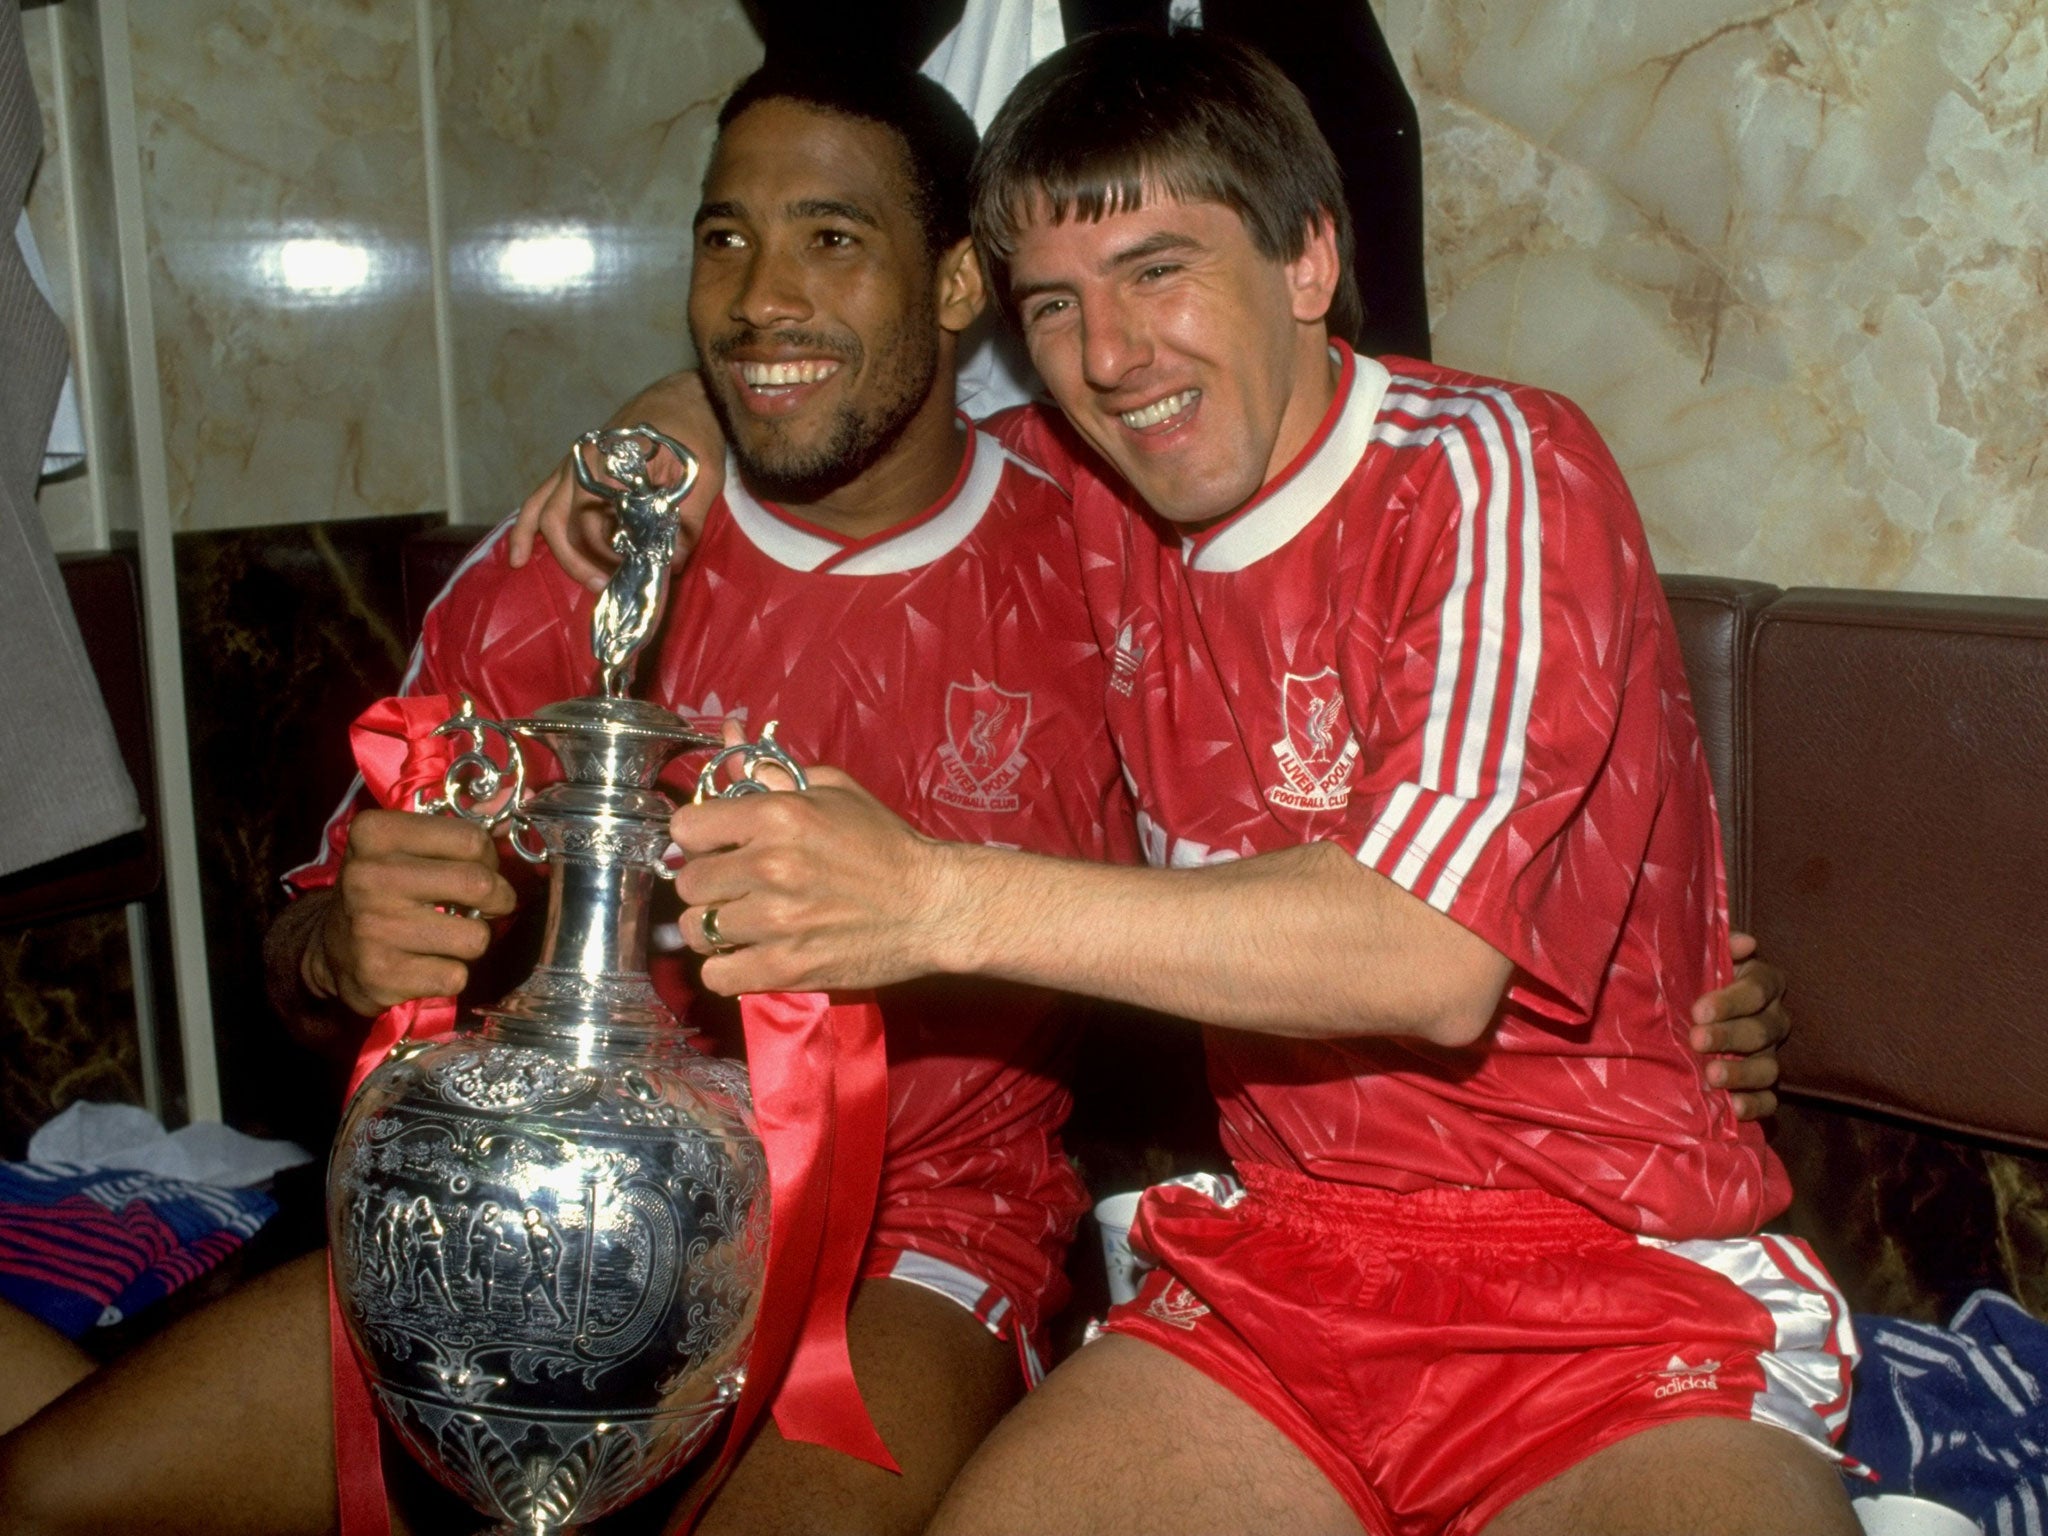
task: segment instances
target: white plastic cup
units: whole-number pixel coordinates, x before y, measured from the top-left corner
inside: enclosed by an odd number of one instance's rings
[[[1930,1500],[1908,1495],[1883,1495],[1854,1499],[1852,1506],[1866,1536],[1980,1536],[1980,1526],[1960,1512]]]
[[[1142,1195],[1140,1191],[1107,1196],[1094,1206],[1094,1214],[1100,1230],[1111,1305],[1118,1305],[1135,1299],[1143,1275],[1151,1266],[1140,1262],[1132,1250],[1129,1234]]]

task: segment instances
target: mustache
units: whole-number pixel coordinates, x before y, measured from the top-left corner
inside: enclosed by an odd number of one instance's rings
[[[728,361],[735,352],[752,347],[785,348],[847,361],[855,360],[862,352],[859,343],[851,338],[795,328],[762,329],[753,327],[744,327],[711,337],[700,346],[700,353],[716,361]]]

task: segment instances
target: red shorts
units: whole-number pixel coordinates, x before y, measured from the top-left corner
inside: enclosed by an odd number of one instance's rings
[[[1069,1241],[1087,1203],[1087,1193],[1060,1145],[1056,1118],[1065,1114],[1064,1098],[1005,1125],[989,1116],[951,1111],[942,1086],[960,1081],[947,1062],[891,1061],[891,1130],[862,1274],[916,1284],[954,1300],[999,1338],[1015,1341],[1027,1384],[1043,1378],[1043,1324],[1064,1306],[1070,1291],[1064,1265]]]
[[[1828,1455],[1844,1423],[1855,1350],[1846,1304],[1803,1243],[1783,1237],[1666,1243],[1637,1238],[1556,1197],[1534,1191],[1436,1190],[1400,1195],[1257,1166],[1245,1169],[1249,1191],[1222,1199],[1186,1186],[1147,1190],[1131,1234],[1140,1258],[1158,1261],[1135,1300],[1113,1310],[1103,1326],[1167,1350],[1234,1392],[1286,1433],[1332,1481],[1373,1536],[1476,1533],[1516,1499],[1607,1445],[1659,1423],[1706,1414],[1753,1419],[1802,1435]]]

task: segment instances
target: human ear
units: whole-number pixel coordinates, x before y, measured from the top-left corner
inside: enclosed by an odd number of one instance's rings
[[[1287,264],[1286,271],[1293,317],[1304,324],[1326,320],[1341,279],[1341,265],[1336,246],[1335,221],[1321,212],[1306,227],[1302,254]]]
[[[987,301],[987,288],[981,264],[971,238],[964,238],[941,255],[937,269],[937,303],[939,323],[944,330],[957,334],[967,329],[983,310]]]

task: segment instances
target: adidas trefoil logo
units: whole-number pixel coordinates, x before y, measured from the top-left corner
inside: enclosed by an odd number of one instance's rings
[[[1136,637],[1134,623],[1128,620],[1120,629],[1112,656],[1111,688],[1126,696],[1132,695],[1138,671],[1147,653],[1143,642]]]

